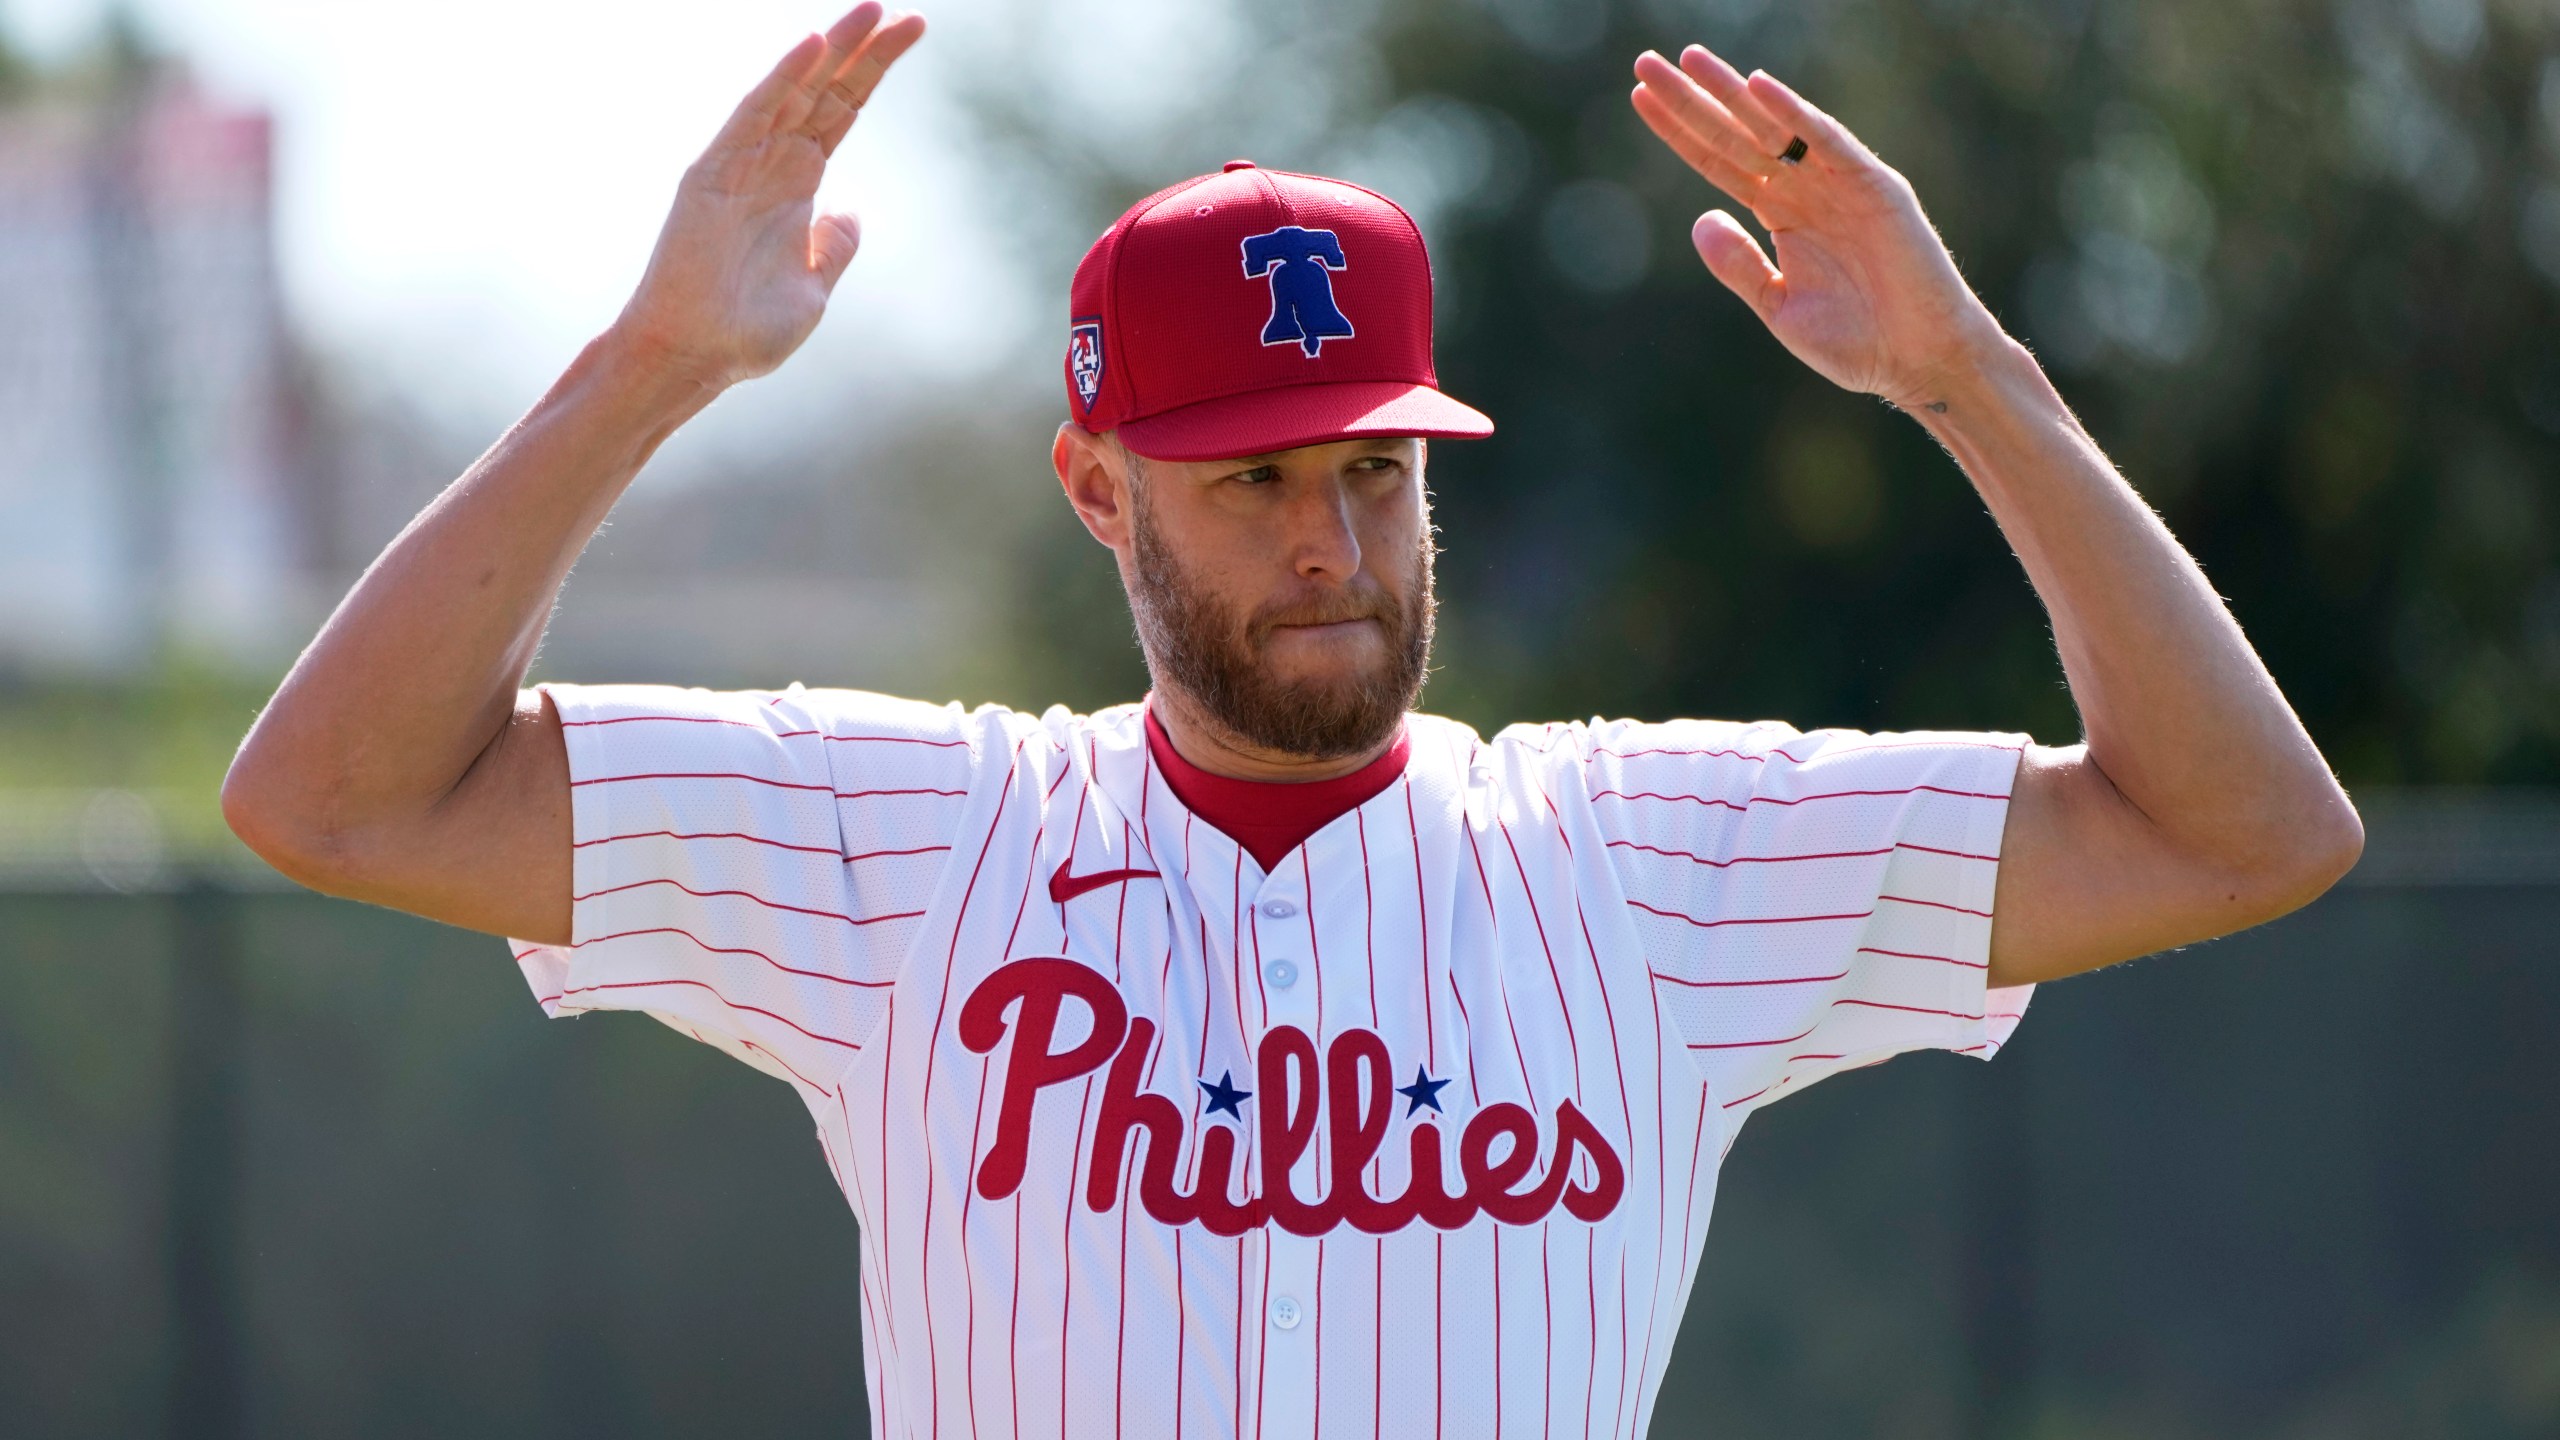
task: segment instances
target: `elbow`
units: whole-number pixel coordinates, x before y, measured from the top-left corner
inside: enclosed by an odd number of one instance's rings
[[[298,800],[292,778],[259,751],[254,736],[234,759],[221,785],[220,808],[227,827],[253,854],[284,876],[313,889],[331,893],[343,892],[348,845],[324,818],[321,808]]]
[[[2304,907],[2330,890],[2353,869],[2362,856],[2365,840],[2363,822],[2345,792],[2332,782],[2325,791],[2282,821],[2254,851],[2234,885],[2257,902],[2249,907],[2260,912],[2257,921],[2270,920]]]

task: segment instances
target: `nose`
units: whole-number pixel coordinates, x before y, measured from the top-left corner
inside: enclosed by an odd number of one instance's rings
[[[1282,518],[1294,572],[1305,579],[1346,584],[1360,569],[1362,553],[1356,526],[1353,497],[1340,476],[1328,475],[1294,486]]]

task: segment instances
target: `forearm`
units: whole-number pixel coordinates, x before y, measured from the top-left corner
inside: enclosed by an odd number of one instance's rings
[[[2199,858],[2245,872],[2284,854],[2289,842],[2339,835],[2354,826],[2353,814],[2318,751],[2241,630],[2191,557],[2106,459],[2023,347],[2002,337],[1971,348],[1975,358],[1905,404],[1951,453],[1981,493],[2050,614],[2062,664],[2083,724],[2088,760],[2166,839]]]
[[[339,838],[382,823],[416,818],[450,793],[505,730],[550,609],[575,558],[657,445],[711,398],[713,387],[694,382],[610,334],[591,344],[522,420],[405,528],[355,585],[299,660],[245,741],[226,788],[226,805],[312,835]]]

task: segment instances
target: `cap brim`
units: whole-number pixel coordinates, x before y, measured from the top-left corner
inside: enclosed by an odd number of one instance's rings
[[[1494,432],[1487,416],[1431,387],[1406,381],[1318,383],[1260,390],[1200,402],[1119,425],[1117,434],[1130,450],[1149,459],[1195,461],[1237,458],[1348,439],[1381,437],[1482,438]]]

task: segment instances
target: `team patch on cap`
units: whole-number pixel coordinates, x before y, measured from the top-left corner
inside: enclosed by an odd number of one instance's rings
[[[1330,272],[1348,269],[1343,248],[1334,230],[1310,230],[1293,225],[1246,237],[1241,243],[1245,276],[1269,281],[1273,310],[1259,337],[1264,346],[1297,342],[1306,357],[1317,357],[1326,338],[1350,338],[1355,334],[1351,321],[1338,309]]]
[[[1101,321],[1097,318],[1076,321],[1071,326],[1068,361],[1071,378],[1084,408],[1089,412],[1099,396],[1104,372],[1104,353]]]

